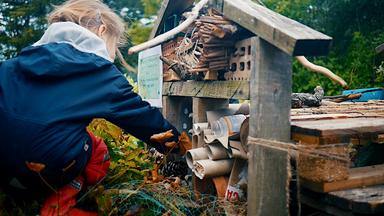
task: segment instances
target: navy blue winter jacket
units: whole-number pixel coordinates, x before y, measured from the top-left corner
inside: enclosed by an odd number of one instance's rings
[[[179,135],[174,127],[165,120],[159,110],[152,107],[133,91],[126,79],[116,67],[108,60],[93,53],[83,52],[68,43],[48,43],[43,45],[26,47],[16,58],[0,63],[0,161],[1,173],[13,176],[20,176],[27,172],[25,162],[29,161],[47,164],[47,172],[64,167],[74,159],[83,160],[78,162],[85,164],[89,156],[88,150],[90,139],[86,131],[86,127],[93,118],[104,118],[116,124],[135,136],[162,151],[163,147],[158,144],[149,142],[150,136],[170,129],[174,130],[175,138]]]

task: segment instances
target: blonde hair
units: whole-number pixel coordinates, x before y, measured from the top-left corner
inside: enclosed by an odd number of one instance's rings
[[[102,1],[98,0],[69,0],[63,4],[55,7],[55,10],[49,14],[48,19],[48,23],[51,24],[57,22],[72,22],[77,24],[90,30],[91,31],[96,33],[98,28],[103,24],[106,26],[106,32],[107,36],[116,39],[118,46],[122,46],[126,43],[125,24],[123,20],[106,5]]]

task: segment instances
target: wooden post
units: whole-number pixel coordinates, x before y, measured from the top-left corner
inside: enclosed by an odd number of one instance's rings
[[[219,109],[224,108],[228,108],[229,103],[228,99],[201,98],[200,98],[193,98],[192,102],[193,112],[193,123],[198,123],[207,122],[206,111]],[[202,194],[210,194],[214,193],[214,190],[215,186],[214,186],[211,178],[208,178],[201,180],[193,174],[192,183],[193,181],[193,186],[196,197],[199,198],[201,193]],[[196,148],[201,147],[203,146],[194,146],[194,148]]]
[[[284,141],[290,141],[290,117],[292,74],[291,69],[292,61],[290,56],[261,38],[252,38],[252,56],[256,61],[252,70],[252,74],[250,86],[251,92],[250,136],[252,137]],[[288,189],[290,170],[287,169],[289,164],[287,152],[257,145],[251,144],[248,146],[249,156],[248,179],[248,215],[289,215],[288,203],[289,195]]]
[[[163,96],[163,107],[162,112],[165,118],[180,131],[184,131],[188,132],[192,127],[192,120],[189,116],[189,115],[192,111],[192,99],[188,97],[173,97]]]

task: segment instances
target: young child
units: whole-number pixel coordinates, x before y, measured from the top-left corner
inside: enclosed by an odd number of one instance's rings
[[[45,202],[40,215],[62,215],[70,213],[76,202],[75,198],[84,183],[90,185],[98,183],[106,174],[109,164],[108,150],[104,142],[85,129],[93,118],[104,118],[116,124],[138,138],[155,147],[161,152],[165,152],[165,147],[151,141],[149,136],[169,130],[173,130],[174,137],[169,141],[176,141],[179,135],[176,129],[165,120],[160,112],[145,102],[135,93],[123,75],[113,64],[118,45],[124,41],[124,23],[111,9],[98,0],[70,0],[55,9],[49,16],[49,26],[42,38],[33,45],[22,50],[18,57],[2,62],[0,66],[0,127],[1,185],[11,191],[33,194],[51,194]]]

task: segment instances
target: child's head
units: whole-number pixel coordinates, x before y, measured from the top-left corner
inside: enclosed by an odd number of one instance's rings
[[[116,50],[118,45],[124,43],[125,26],[123,20],[117,15],[107,6],[98,0],[70,0],[59,6],[49,15],[48,19],[48,23],[51,24],[57,22],[66,22],[66,21],[75,23],[90,30],[101,38],[106,42],[107,48],[111,58],[114,59]]]

